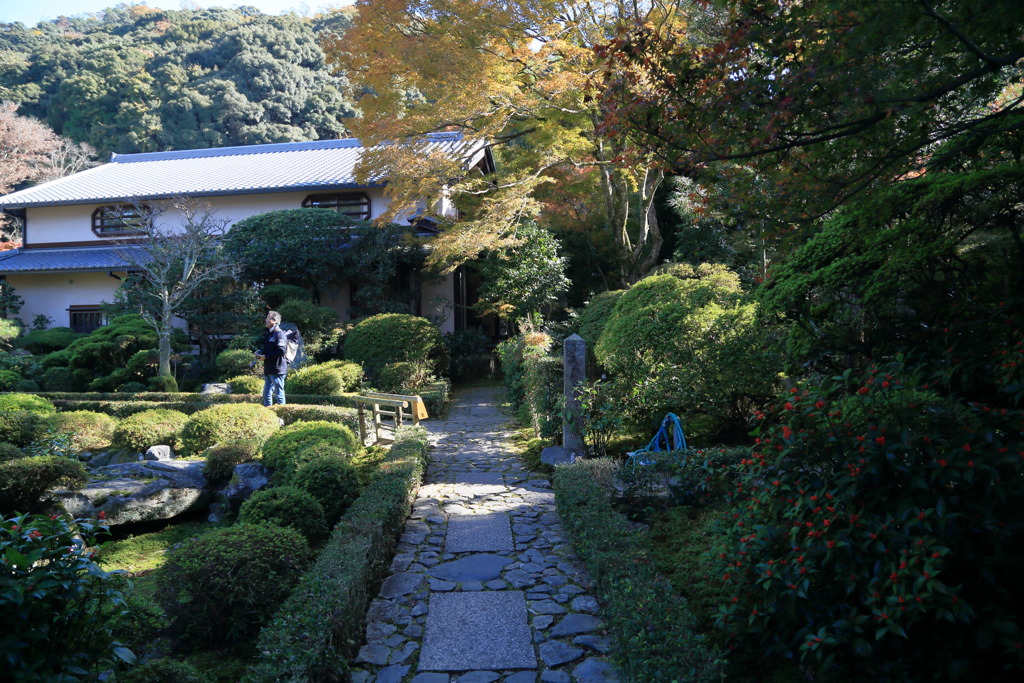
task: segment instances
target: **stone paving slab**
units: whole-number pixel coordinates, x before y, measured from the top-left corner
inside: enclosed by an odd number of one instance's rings
[[[453,515],[449,518],[444,550],[449,553],[512,551],[514,547],[509,514],[505,513],[483,513],[485,514]]]
[[[476,670],[533,669],[538,665],[527,620],[525,593],[518,591],[489,591],[468,593],[435,593],[430,596],[423,647],[419,660],[419,671],[453,671]]]

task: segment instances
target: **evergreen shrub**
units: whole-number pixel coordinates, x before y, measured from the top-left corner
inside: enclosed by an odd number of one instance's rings
[[[232,394],[261,395],[264,387],[264,381],[262,378],[250,375],[239,375],[226,380],[229,385]]]
[[[214,683],[214,679],[186,662],[178,661],[168,658],[162,658],[149,661],[118,674],[116,679],[117,683]]]
[[[378,376],[378,384],[383,392],[398,394],[416,394],[419,390],[430,378],[429,368],[424,364],[405,361],[386,364]]]
[[[262,371],[262,365],[254,355],[255,349],[229,349],[222,352],[216,357],[215,362],[218,377],[223,378],[245,376],[259,377]],[[252,365],[253,360],[257,360],[256,364]]]
[[[204,452],[205,459],[204,476],[210,484],[221,484],[230,480],[236,465],[256,460],[258,450],[255,445],[250,442],[238,442],[214,446]]]
[[[122,418],[114,429],[111,442],[115,447],[129,449],[134,452],[142,452],[154,445],[167,445],[177,450],[183,429],[189,417],[182,412],[161,408],[150,408]]]
[[[146,388],[150,391],[168,393],[178,393],[179,389],[177,381],[173,376],[156,375],[158,376],[150,377],[146,380]]]
[[[19,384],[23,379],[18,373],[11,370],[0,369],[0,392],[19,391]]]
[[[184,453],[198,453],[219,443],[248,440],[262,446],[279,427],[278,417],[271,410],[260,405],[248,404],[220,404],[202,410],[189,417],[182,430],[181,442]]]
[[[385,313],[362,319],[347,334],[345,344],[345,357],[359,364],[368,372],[376,377],[388,363],[407,361],[426,364],[434,373],[441,374],[446,370],[446,350],[441,333],[435,325],[425,318],[407,314]]]
[[[33,330],[24,335],[17,340],[16,346],[25,349],[35,355],[43,355],[66,349],[74,341],[84,336],[68,327],[55,327],[39,330]]]
[[[263,300],[269,309],[279,311],[282,304],[287,301],[292,300],[311,301],[311,293],[306,289],[299,286],[287,284],[277,284],[263,287],[259,292],[259,298]]]
[[[88,475],[84,463],[60,456],[48,455],[36,457],[25,457],[0,463],[0,512],[33,512],[39,509],[47,493],[53,488],[79,489],[88,482]]]
[[[520,409],[526,402],[526,363],[527,359],[546,356],[551,347],[551,340],[549,336],[543,333],[528,333],[516,336],[503,341],[496,348],[500,362],[508,399],[515,410]]]
[[[284,422],[286,426],[301,421],[309,422],[316,421],[324,421],[342,424],[348,427],[356,434],[358,427],[358,414],[355,408],[335,406],[305,405],[290,403],[285,405],[275,405],[270,407]]]
[[[340,455],[325,455],[304,463],[299,466],[292,482],[296,487],[310,494],[321,504],[328,529],[332,528],[341,516],[359,496],[361,488],[357,471],[348,457]]]
[[[255,492],[242,504],[239,514],[239,524],[263,525],[268,524],[296,530],[311,544],[319,543],[327,534],[324,511],[320,503],[311,493],[293,486],[279,486]]]
[[[626,290],[614,290],[599,293],[590,300],[577,318],[576,325],[577,333],[586,341],[587,349],[592,352],[611,316],[616,304]]]
[[[75,387],[74,379],[71,371],[65,367],[49,367],[42,373],[42,387],[45,391],[56,392],[66,392],[73,391]]]
[[[158,590],[171,622],[171,631],[187,642],[199,645],[214,642],[230,645],[242,641],[257,631],[288,596],[310,560],[308,544],[298,531],[276,526],[258,526],[243,524],[209,533],[187,541],[171,553],[158,576]]]
[[[0,441],[0,463],[24,457],[25,455],[21,448],[11,443],[3,441]]]
[[[42,397],[30,394],[20,393],[12,393],[0,395],[0,412],[5,411],[28,411],[43,415],[55,413],[57,408],[49,401]]]
[[[324,364],[308,365],[288,374],[286,388],[289,393],[299,395],[315,395],[324,396],[339,395],[349,391],[357,386],[362,374],[362,368],[353,363],[328,362]]]
[[[66,433],[71,435],[71,446],[76,452],[97,450],[110,446],[116,425],[115,420],[105,413],[81,410],[80,411],[60,412],[47,416],[42,423],[46,428],[55,433]]]
[[[329,452],[349,457],[362,451],[362,447],[352,430],[343,425],[325,421],[297,422],[282,428],[267,440],[262,449],[263,464],[273,471],[275,481],[282,483],[289,482],[300,464],[315,456],[313,452],[305,449],[310,446],[321,446]]]
[[[46,415],[23,410],[2,410],[0,414],[0,441],[8,442],[20,447],[28,446],[42,430],[42,423]]]

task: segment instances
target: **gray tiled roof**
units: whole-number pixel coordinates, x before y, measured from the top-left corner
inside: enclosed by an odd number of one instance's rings
[[[201,196],[247,194],[308,189],[327,189],[359,186],[353,172],[364,149],[356,139],[344,139],[209,149],[118,155],[112,155],[110,163],[0,197],[0,208],[96,203],[137,199],[157,199],[178,196]],[[426,137],[426,147],[442,150],[461,158],[470,166],[486,152],[481,144],[467,141],[457,134],[434,134]],[[382,179],[375,179],[374,185],[383,185]]]
[[[57,271],[86,271],[123,270],[129,265],[119,254],[140,249],[139,247],[125,246],[119,247],[101,246],[99,247],[82,247],[19,249],[0,252],[0,273],[6,274],[17,273],[35,273]]]

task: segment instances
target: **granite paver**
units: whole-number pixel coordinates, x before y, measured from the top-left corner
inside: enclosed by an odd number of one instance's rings
[[[425,421],[432,443],[426,475],[401,538],[389,575],[368,611],[365,638],[351,674],[356,683],[522,683],[541,681],[572,683],[616,683],[619,679],[605,656],[609,643],[591,589],[591,581],[569,547],[556,511],[549,480],[526,469],[508,443],[511,427],[500,409],[498,388],[481,388],[458,393],[446,419]]]

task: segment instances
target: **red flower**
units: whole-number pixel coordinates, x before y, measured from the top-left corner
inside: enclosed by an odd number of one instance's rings
[[[864,386],[860,388],[859,388],[857,392],[858,394],[862,395],[867,394],[869,390],[868,387]]]
[[[814,404],[816,408],[820,409],[824,409],[825,405],[824,401],[820,400],[819,400]]]

